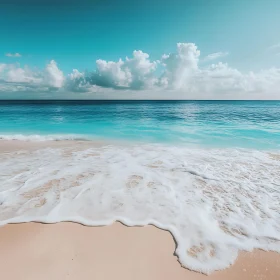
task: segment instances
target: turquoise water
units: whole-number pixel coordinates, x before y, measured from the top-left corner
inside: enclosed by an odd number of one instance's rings
[[[280,149],[280,101],[133,101],[21,101],[0,101],[0,134],[2,138],[38,135],[43,137],[50,136],[58,139],[69,138],[96,139],[134,140],[146,142],[160,142],[204,146],[253,148],[260,149]]]

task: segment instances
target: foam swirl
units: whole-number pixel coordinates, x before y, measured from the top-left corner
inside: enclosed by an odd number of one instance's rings
[[[192,149],[184,147],[175,147],[160,145],[135,145],[126,147],[113,145],[93,148],[75,148],[43,149],[31,152],[25,151],[2,154],[0,164],[1,175],[0,196],[0,225],[31,221],[39,221],[51,223],[62,221],[73,221],[88,225],[108,225],[118,220],[130,226],[152,224],[170,231],[178,243],[176,252],[182,265],[191,269],[206,273],[225,268],[234,262],[237,256],[238,250],[251,250],[258,248],[280,252],[280,154],[252,150],[218,149]]]

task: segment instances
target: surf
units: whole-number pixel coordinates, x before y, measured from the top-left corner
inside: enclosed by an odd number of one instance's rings
[[[209,274],[215,270],[226,268],[234,262],[240,249],[250,251],[256,248],[280,252],[280,151],[271,152],[248,149],[221,149],[193,148],[163,144],[119,145],[86,146],[74,144],[66,147],[41,149],[2,153],[0,165],[0,225],[33,221],[52,223],[63,221],[72,221],[91,226],[108,225],[118,220],[129,226],[143,226],[151,224],[171,232],[177,243],[176,254],[181,264],[187,268]]]

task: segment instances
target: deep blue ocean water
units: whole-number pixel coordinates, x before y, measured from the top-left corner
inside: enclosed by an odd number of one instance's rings
[[[19,135],[28,136],[36,135],[43,136],[51,136],[60,138],[97,139],[132,140],[157,143],[169,143],[216,147],[234,147],[260,149],[280,149],[280,101],[0,101],[0,134],[2,138],[8,136],[19,137]]]

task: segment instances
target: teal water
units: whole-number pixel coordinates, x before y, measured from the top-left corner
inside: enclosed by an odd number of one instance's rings
[[[42,137],[51,136],[58,139],[68,138],[87,139],[106,139],[129,140],[158,143],[171,143],[204,146],[253,148],[260,149],[280,149],[280,101],[0,101],[0,134],[2,138],[8,137],[12,138],[29,137],[36,135]]]

